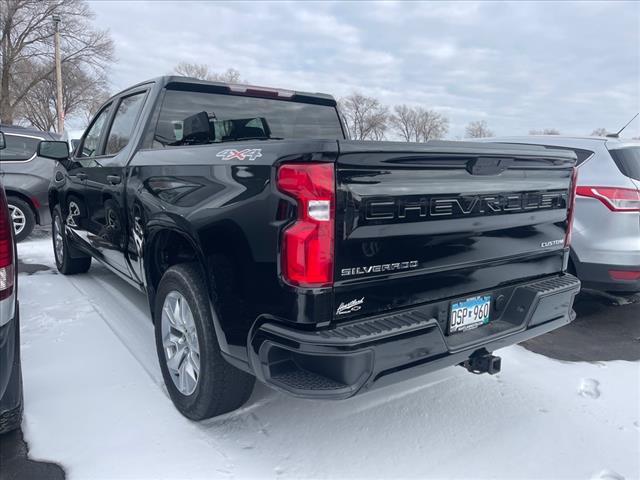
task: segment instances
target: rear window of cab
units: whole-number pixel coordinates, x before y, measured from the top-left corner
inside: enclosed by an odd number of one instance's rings
[[[231,141],[276,139],[340,139],[344,138],[336,107],[332,106],[267,98],[216,93],[204,91],[177,90],[167,89],[161,107],[153,139],[153,148],[162,148],[175,146],[220,143]]]

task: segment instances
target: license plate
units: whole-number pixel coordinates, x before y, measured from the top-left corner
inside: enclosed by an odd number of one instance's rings
[[[451,305],[451,310],[449,330],[450,334],[472,329],[488,323],[490,320],[490,314],[491,296],[478,296],[459,301]]]

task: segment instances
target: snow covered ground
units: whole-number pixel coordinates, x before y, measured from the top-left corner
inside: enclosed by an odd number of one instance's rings
[[[474,376],[456,367],[345,401],[327,402],[295,400],[258,384],[247,406],[223,417],[197,424],[184,419],[172,406],[161,380],[145,298],[95,262],[89,274],[66,278],[55,271],[50,240],[42,235],[19,245],[19,257],[30,268],[19,279],[22,320],[22,349],[25,392],[25,420],[23,426],[32,457],[61,463],[70,479],[279,478],[559,478],[624,480],[640,479],[640,362],[567,363],[552,360],[517,346],[502,350],[503,372],[495,376]]]

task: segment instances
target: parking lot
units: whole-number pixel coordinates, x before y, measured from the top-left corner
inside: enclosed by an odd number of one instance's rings
[[[529,342],[499,351],[504,364],[501,374],[473,376],[457,366],[342,402],[297,401],[258,384],[248,404],[238,411],[198,424],[185,420],[171,405],[160,375],[145,298],[95,263],[89,275],[65,277],[56,273],[47,232],[41,231],[19,246],[22,351],[25,392],[24,438],[29,446],[29,459],[58,463],[69,478],[215,478],[253,477],[294,478],[311,477],[370,478],[561,478],[634,479],[640,477],[640,321],[638,297],[606,297],[583,292],[576,303],[578,318],[573,324]],[[19,432],[2,439],[4,478],[27,471],[38,471],[40,478],[63,478],[59,466],[26,462]]]

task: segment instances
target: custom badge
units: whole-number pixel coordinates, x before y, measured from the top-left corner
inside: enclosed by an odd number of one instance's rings
[[[362,308],[364,301],[364,296],[360,299],[355,299],[347,303],[342,302],[338,308],[336,314],[341,315],[358,311]]]
[[[241,150],[231,149],[225,149],[216,154],[217,157],[221,157],[223,161],[224,160],[246,160],[253,161],[257,158],[262,157],[261,149],[245,149]]]

